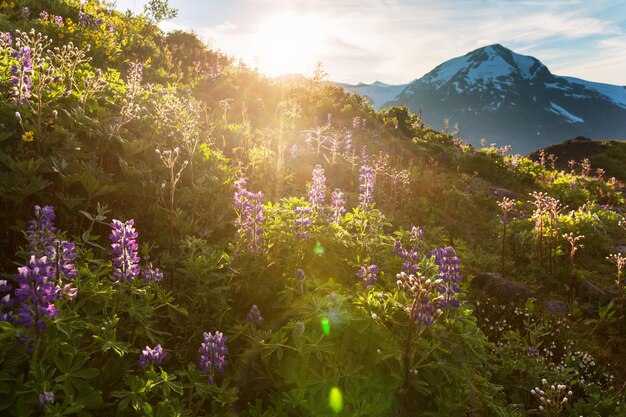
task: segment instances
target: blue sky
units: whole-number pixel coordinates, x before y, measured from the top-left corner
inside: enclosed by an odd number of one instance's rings
[[[488,44],[500,43],[516,52],[538,58],[555,74],[577,77],[592,81],[626,85],[626,0],[429,0],[170,0],[170,5],[179,10],[178,18],[160,24],[164,30],[181,29],[194,31],[213,47],[238,58],[272,76],[291,72],[310,73],[316,62],[322,61],[331,80],[345,82],[370,82],[378,80],[390,83],[404,83],[420,77],[442,62]],[[141,12],[147,0],[117,0],[117,8]]]

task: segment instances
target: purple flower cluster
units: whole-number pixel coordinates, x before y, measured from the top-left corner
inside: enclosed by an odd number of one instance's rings
[[[50,391],[46,391],[42,393],[38,396],[39,403],[42,407],[48,404],[50,404],[54,403],[54,392]]]
[[[435,307],[441,296],[433,296],[441,281],[439,279],[434,281],[425,278],[422,274],[415,275],[402,272],[396,276],[398,277],[397,284],[400,290],[410,294],[412,300],[409,312],[411,319],[420,324],[431,326],[438,311]]]
[[[247,181],[243,178],[235,182],[236,191],[234,195],[234,205],[237,216],[234,225],[238,228],[237,233],[243,247],[251,253],[255,253],[262,252],[263,235],[264,209],[262,202],[264,197],[262,192],[255,193],[251,192],[246,189]]]
[[[29,7],[25,6],[24,6],[20,8],[22,16],[26,18],[30,17],[31,12]]]
[[[359,196],[360,208],[367,211],[371,209],[374,202],[374,175],[375,173],[373,168],[367,165],[361,165],[359,172],[359,179],[360,183],[359,192],[360,190]]]
[[[357,277],[361,279],[361,283],[364,288],[368,289],[372,289],[374,285],[378,278],[378,275],[380,271],[377,265],[373,264],[368,266],[364,265],[359,266],[359,271],[356,273]]]
[[[308,194],[310,206],[316,211],[319,212],[323,211],[325,207],[326,187],[325,181],[326,180],[323,167],[318,163],[314,168],[312,175],[312,179]]]
[[[246,316],[246,321],[256,325],[260,325],[264,322],[264,318],[262,316],[260,311],[256,305],[252,305],[248,312]]]
[[[159,268],[153,267],[151,263],[149,263],[147,267],[142,270],[141,273],[146,283],[151,282],[159,283],[163,278],[163,274],[160,270]]]
[[[133,219],[124,222],[114,219],[110,225],[112,230],[109,236],[112,248],[111,252],[113,256],[112,262],[113,264],[113,274],[115,281],[130,282],[139,275],[140,271],[139,266],[138,245],[136,241],[138,234],[135,230]]]
[[[294,213],[296,217],[294,224],[296,231],[295,236],[301,239],[305,239],[305,240],[310,238],[310,228],[312,224],[312,221],[310,217],[313,211],[311,207],[303,206],[294,209]]]
[[[453,247],[449,246],[444,248],[436,248],[430,254],[434,257],[439,269],[439,276],[441,283],[438,289],[443,297],[438,305],[442,308],[449,306],[454,307],[459,307],[460,303],[455,297],[461,290],[459,283],[462,278],[460,272],[460,260],[457,256]]]
[[[346,212],[345,206],[346,202],[345,199],[344,194],[338,187],[331,193],[331,203],[330,208],[331,218],[331,222],[338,224],[341,218]]]
[[[53,302],[57,297],[57,287],[54,282],[55,274],[55,270],[47,257],[37,258],[33,255],[27,265],[18,268],[18,274],[14,275],[14,279],[17,283],[19,287],[15,289],[15,301],[20,304],[17,311],[16,323],[28,329],[32,327],[36,324],[38,330],[45,331],[46,327],[44,318],[51,318],[56,316],[57,312]]]
[[[103,24],[104,22],[102,19],[96,18],[92,16],[81,11],[79,11],[78,14],[78,21],[79,25],[84,26],[95,26],[97,27]]]
[[[0,49],[7,49],[11,47],[12,43],[12,37],[10,32],[0,32]]]
[[[45,255],[50,256],[55,249],[56,233],[57,229],[54,224],[56,216],[53,206],[47,206],[41,207],[37,205],[34,207],[35,219],[29,221],[25,234],[29,250],[31,254],[37,257],[41,257]]]
[[[204,332],[203,337],[204,342],[201,345],[199,349],[200,356],[199,361],[199,369],[208,375],[209,383],[213,385],[215,373],[224,373],[224,368],[227,363],[226,356],[228,354],[227,341],[227,337],[223,335],[224,334],[216,330],[215,334]]]
[[[11,49],[11,57],[17,62],[11,66],[11,75],[10,80],[11,86],[10,93],[15,104],[23,104],[28,102],[28,100],[31,96],[33,68],[31,56],[31,50],[29,46],[24,46],[17,49]]]
[[[131,84],[140,84],[142,80],[143,76],[143,71],[144,67],[142,63],[140,62],[135,63],[131,62],[129,67],[128,74],[128,82]]]
[[[139,357],[138,364],[141,367],[145,367],[149,365],[155,364],[160,365],[163,361],[167,355],[159,343],[154,349],[153,349],[148,346],[143,350]]]
[[[63,278],[72,280],[77,272],[72,262],[76,257],[74,250],[74,244],[56,239],[56,228],[53,222],[56,216],[52,206],[35,206],[35,219],[31,221],[25,233],[30,251],[30,258],[27,265],[18,268],[18,272],[13,278],[16,284],[12,297],[10,293],[11,287],[6,280],[0,280],[0,292],[7,292],[0,300],[5,312],[0,315],[0,320],[7,321],[15,320],[17,324],[29,329],[36,325],[37,331],[44,331],[46,327],[45,319],[55,317],[57,312],[53,301],[62,297],[72,299],[76,297],[77,290],[70,284],[63,285]],[[10,310],[17,303],[15,314]]]
[[[53,19],[53,23],[57,25],[58,26],[63,26],[64,22],[64,20],[62,16],[55,15]]]
[[[49,17],[49,13],[46,11],[42,11],[39,16],[39,17],[42,22],[44,22],[48,21]]]
[[[294,272],[294,278],[300,280],[304,280],[305,278],[305,273],[303,269],[301,268],[297,268]]]
[[[401,264],[401,271],[405,272],[408,274],[416,274],[419,268],[417,263],[420,258],[419,251],[421,247],[421,242],[424,235],[420,227],[412,226],[410,234],[410,245],[409,249],[405,248],[400,240],[394,242],[394,252],[405,261]]]

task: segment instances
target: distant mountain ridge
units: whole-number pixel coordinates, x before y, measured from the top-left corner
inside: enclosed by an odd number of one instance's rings
[[[547,67],[534,57],[520,55],[497,43],[477,49],[467,54],[444,62],[422,77],[402,86],[390,86],[382,83],[350,85],[338,84],[347,90],[368,96],[376,108],[405,103],[414,111],[421,110],[424,121],[435,128],[442,129],[446,119],[450,126],[459,125],[461,137],[477,146],[481,138],[503,145],[511,145],[514,152],[526,153],[551,144],[559,142],[568,137],[583,136],[606,139],[626,139],[626,87],[592,82],[570,77],[563,77],[552,74]],[[383,101],[394,94],[393,98]]]

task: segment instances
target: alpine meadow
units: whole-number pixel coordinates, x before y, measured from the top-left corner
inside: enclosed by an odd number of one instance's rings
[[[626,148],[621,87],[553,76],[537,59],[518,55],[498,44],[446,63],[406,87],[375,82],[378,105],[346,83],[333,82],[326,61],[304,76],[294,65],[322,47],[314,38],[293,38],[298,54],[275,47],[265,69],[209,44],[200,34],[171,27],[178,13],[172,0],[149,0],[144,8],[126,11],[107,0],[2,0],[0,6],[0,416],[290,417],[527,416],[626,416]],[[477,104],[492,98],[487,81],[522,90],[536,72],[557,87],[509,95],[498,112],[482,117]],[[516,141],[535,131],[510,106],[531,105],[533,117],[560,140],[548,143],[532,137],[519,148],[535,151],[527,156],[515,154],[501,133],[515,129]],[[477,67],[481,62],[516,61],[516,84]],[[464,124],[487,130],[498,122],[498,142],[463,139]],[[577,127],[590,119],[616,137],[572,138]],[[459,98],[470,91],[475,113],[463,113],[461,125],[442,117],[466,104]],[[279,17],[269,21],[293,31],[324,23]],[[469,70],[485,75],[480,88],[470,86]],[[272,43],[272,31],[256,40]],[[537,103],[545,103],[549,123]],[[286,75],[271,78],[274,69]]]

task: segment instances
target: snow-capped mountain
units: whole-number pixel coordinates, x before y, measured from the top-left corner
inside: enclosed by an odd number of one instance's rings
[[[396,85],[392,85],[377,81],[371,84],[367,84],[361,83],[354,85],[339,83],[336,84],[343,88],[347,91],[357,93],[366,97],[373,107],[377,109],[381,108],[387,103],[394,100],[407,86],[409,84]]]
[[[461,137],[477,146],[483,137],[490,143],[495,142],[501,145],[511,145],[515,152],[524,153],[561,141],[566,137],[585,136],[600,139],[626,139],[626,87],[591,82],[570,77],[563,77],[552,74],[547,67],[534,57],[517,54],[499,44],[479,48],[463,56],[451,59],[438,66],[421,78],[410,83],[387,103],[373,102],[378,106],[405,103],[415,111],[421,110],[425,123],[441,129],[447,119],[450,127],[458,124]],[[360,89],[365,90],[368,86],[362,85]]]

